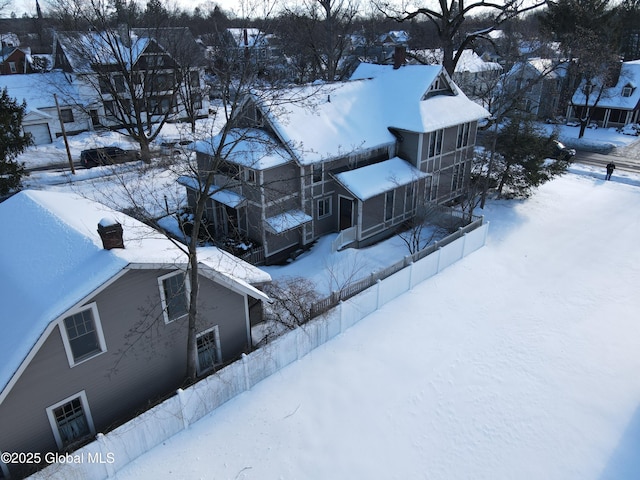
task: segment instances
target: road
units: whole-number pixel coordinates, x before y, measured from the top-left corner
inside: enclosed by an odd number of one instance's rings
[[[607,163],[611,161],[615,163],[617,169],[640,173],[640,140],[627,146],[615,149],[608,155],[578,150],[574,158],[574,162],[581,163],[589,165],[600,166],[604,169]]]

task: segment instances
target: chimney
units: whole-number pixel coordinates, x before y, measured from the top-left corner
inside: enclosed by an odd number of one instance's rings
[[[114,248],[120,248],[124,249],[123,234],[123,230],[122,225],[112,218],[103,218],[98,225],[98,232],[101,238],[104,250],[110,250]]]
[[[404,46],[396,46],[394,51],[393,58],[394,61],[393,66],[394,69],[398,69],[405,63],[406,57],[406,51]]]

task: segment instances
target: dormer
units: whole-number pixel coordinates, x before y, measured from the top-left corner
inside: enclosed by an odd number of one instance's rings
[[[631,97],[636,87],[630,82],[627,83],[627,84],[622,87],[622,97]]]
[[[457,92],[452,85],[452,82],[449,76],[443,68],[440,74],[436,76],[436,77],[423,96],[421,100],[425,100],[431,97],[439,95],[448,95],[450,96],[457,95]]]

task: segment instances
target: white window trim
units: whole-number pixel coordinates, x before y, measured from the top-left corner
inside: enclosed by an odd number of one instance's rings
[[[216,353],[216,357],[214,365],[222,364],[222,356],[220,340],[219,329],[218,325],[214,326],[201,332],[196,335],[196,346],[197,344],[197,339],[202,336],[213,331],[214,331]],[[197,370],[198,376],[208,370],[202,370],[199,363],[199,357],[196,350],[196,360]]]
[[[9,64],[11,74],[12,73],[17,73],[17,67],[16,62],[8,62]]]
[[[59,322],[59,328],[70,368],[74,367],[92,359],[106,352],[107,350],[106,344],[100,318],[97,307],[97,304],[95,302],[73,310],[64,315]],[[66,326],[64,320],[70,316],[74,315],[88,309],[91,309],[101,351],[94,354],[79,361],[75,361],[68,336]]]
[[[332,215],[332,197],[324,197],[322,198],[317,200],[317,218],[320,219],[326,218]],[[326,208],[324,214],[320,216],[320,204],[327,202],[328,208]]]
[[[91,434],[95,436],[95,429],[93,421],[86,396],[86,392],[83,390],[78,393],[74,394],[51,406],[46,408],[46,413],[57,445],[59,449],[63,449],[64,445],[61,438],[53,411],[57,408],[79,397],[81,402],[82,406]]]
[[[165,295],[163,282],[164,280],[173,276],[181,274],[185,275],[185,294],[187,297],[187,305],[188,305],[190,293],[190,286],[188,277],[186,272],[182,270],[178,270],[158,277],[158,284],[159,288],[162,307],[162,311],[165,324],[169,324],[181,319],[187,316],[189,314],[183,315],[173,320],[169,319],[167,307],[167,303]]]

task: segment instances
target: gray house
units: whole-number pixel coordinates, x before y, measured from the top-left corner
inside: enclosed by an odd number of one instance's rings
[[[186,313],[189,287],[184,255],[171,241],[134,219],[76,195],[41,191],[23,191],[0,204],[0,269],[4,279],[0,299],[2,314],[0,318],[0,452],[46,452],[69,451],[137,414],[159,399],[170,394],[183,384],[186,371]],[[270,280],[267,274],[217,249],[208,249],[201,257],[197,357],[198,373],[204,375],[251,348],[250,312],[256,303],[268,297],[252,285]],[[0,463],[0,477],[28,473],[17,465]]]
[[[200,177],[181,178],[192,206],[201,192],[209,196],[206,216],[218,236],[235,234],[263,245],[266,263],[280,261],[328,233],[340,232],[345,244],[358,247],[369,245],[391,234],[416,214],[418,206],[426,202],[448,203],[463,195],[469,176],[478,120],[488,115],[485,109],[468,99],[440,66],[411,65],[397,66],[360,64],[349,81],[317,86],[305,86],[247,98],[235,128],[210,140],[194,143]],[[216,174],[209,192],[203,192],[203,182],[210,171]]]

